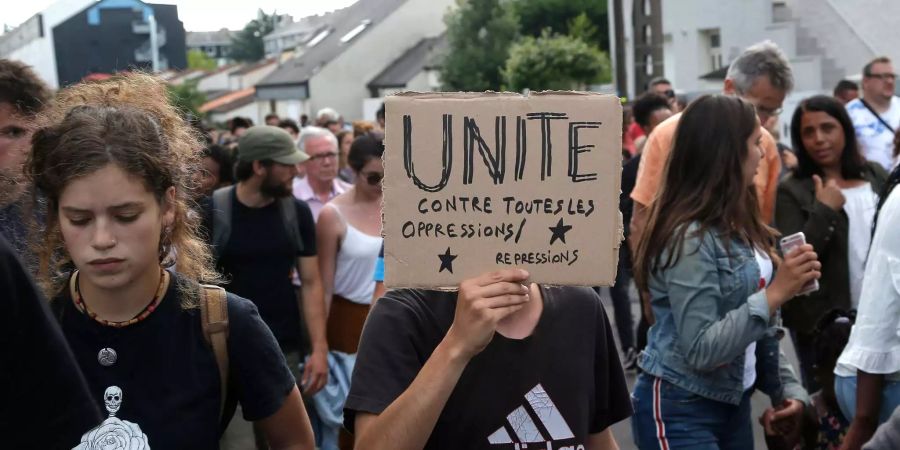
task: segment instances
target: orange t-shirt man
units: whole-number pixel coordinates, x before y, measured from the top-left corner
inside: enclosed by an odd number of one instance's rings
[[[662,176],[673,142],[675,133],[681,113],[673,116],[657,126],[649,136],[644,146],[636,180],[636,184],[631,194],[632,199],[646,207],[650,206],[656,197],[661,185]],[[772,223],[778,180],[781,169],[781,163],[775,140],[764,128],[760,147],[764,150],[764,155],[760,162],[754,181],[756,186],[762,220],[767,223]]]

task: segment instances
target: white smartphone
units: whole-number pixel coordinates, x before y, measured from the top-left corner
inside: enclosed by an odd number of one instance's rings
[[[806,243],[804,232],[799,232],[785,237],[780,240],[782,253],[785,257],[794,249]],[[819,285],[818,280],[814,279],[805,285],[801,291],[796,295],[808,295],[808,294],[819,290]]]

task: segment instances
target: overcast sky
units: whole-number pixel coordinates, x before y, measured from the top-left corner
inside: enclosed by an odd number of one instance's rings
[[[292,15],[295,19],[309,15],[319,14],[351,5],[356,0],[257,0],[253,1],[243,0],[150,0],[146,3],[174,4],[178,5],[178,14],[187,31],[214,31],[224,27],[235,30],[240,29],[249,21],[256,17],[256,11],[260,8],[269,13],[275,11]],[[3,0],[0,10],[0,21],[4,25],[16,26],[55,2],[51,0]]]

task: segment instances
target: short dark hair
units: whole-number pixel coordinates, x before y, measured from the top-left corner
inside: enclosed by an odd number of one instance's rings
[[[383,102],[380,107],[376,113],[376,119],[381,119],[385,117],[385,105]]]
[[[873,65],[878,64],[889,64],[892,62],[889,57],[884,56],[880,56],[872,60],[865,65],[863,69],[863,76],[867,77],[872,75],[871,70]]]
[[[813,175],[823,176],[823,171],[812,159],[803,145],[801,125],[803,114],[809,112],[823,112],[834,118],[840,125],[844,134],[845,144],[841,157],[841,172],[843,177],[847,179],[862,179],[865,162],[858,148],[854,126],[843,104],[835,98],[825,95],[817,95],[801,101],[794,113],[791,123],[791,136],[794,150],[798,160],[798,166],[795,173],[798,178],[809,178]]]
[[[278,127],[281,128],[288,128],[295,132],[295,133],[299,134],[300,130],[298,125],[294,120],[290,119],[284,119],[279,122]]]
[[[275,113],[270,113],[265,116],[264,120],[267,121],[270,119],[274,118],[276,119],[280,119],[280,117]]]
[[[230,131],[232,134],[239,128],[249,128],[253,126],[253,123],[251,119],[242,117],[235,117],[231,120],[230,127]]]
[[[253,165],[254,161],[243,161],[239,160],[235,165],[234,171],[235,179],[239,182],[245,181],[252,177],[253,173]],[[271,160],[259,160],[258,162],[265,167],[269,167],[273,165],[274,162]]]
[[[232,184],[234,181],[234,170],[228,150],[224,147],[216,144],[212,144],[203,149],[202,154],[203,157],[209,157],[219,165],[219,173],[218,175],[220,183],[225,184]]]
[[[639,97],[632,105],[632,112],[635,120],[640,126],[645,127],[649,125],[651,115],[658,110],[663,109],[671,110],[671,106],[668,101],[668,98],[662,95],[651,92],[647,92]]]
[[[840,80],[833,90],[833,95],[836,96],[840,95],[848,91],[859,91],[859,86],[854,82],[849,80],[843,79],[845,80]]]
[[[0,102],[10,103],[22,116],[33,117],[39,113],[49,101],[51,97],[50,89],[35,73],[29,66],[21,62],[5,59],[0,59]]]
[[[348,157],[348,165],[356,172],[360,172],[365,165],[372,159],[381,158],[384,152],[383,134],[376,132],[370,132],[356,138],[351,145]]]
[[[648,82],[647,87],[648,90],[660,84],[667,84],[672,85],[672,84],[669,80],[664,77],[655,77]]]

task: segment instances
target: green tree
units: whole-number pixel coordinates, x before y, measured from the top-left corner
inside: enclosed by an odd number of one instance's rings
[[[197,89],[198,80],[190,80],[178,85],[168,85],[168,94],[170,102],[183,114],[190,114],[196,117],[203,117],[198,108],[207,102],[206,95]]]
[[[271,14],[267,14],[260,8],[256,18],[247,23],[244,28],[232,37],[230,57],[241,62],[253,62],[258,61],[264,58],[265,54],[263,37],[273,31],[280,17],[274,12]]]
[[[201,50],[196,49],[188,51],[187,56],[188,69],[196,69],[210,71],[216,69],[217,65],[216,61]]]
[[[512,46],[504,73],[505,81],[509,90],[520,91],[525,89],[536,90],[557,90],[580,89],[590,83],[607,81],[610,77],[610,63],[607,55],[596,47],[581,40],[565,35],[553,34],[546,28],[539,38],[529,36],[523,38]]]
[[[566,34],[580,38],[589,44],[597,45],[602,51],[609,51],[607,0],[511,0],[510,5],[518,18],[519,24],[519,30],[521,34],[539,38],[547,27],[555,34]],[[589,35],[578,35],[585,31],[584,25],[593,25],[593,32]],[[578,18],[584,16],[583,20]]]
[[[458,8],[450,12],[445,19],[447,27],[448,51],[443,60],[441,77],[445,90],[471,91],[501,90],[503,81],[502,71],[509,54],[509,47],[516,38],[518,25],[513,11],[505,6],[506,0],[459,0]]]

